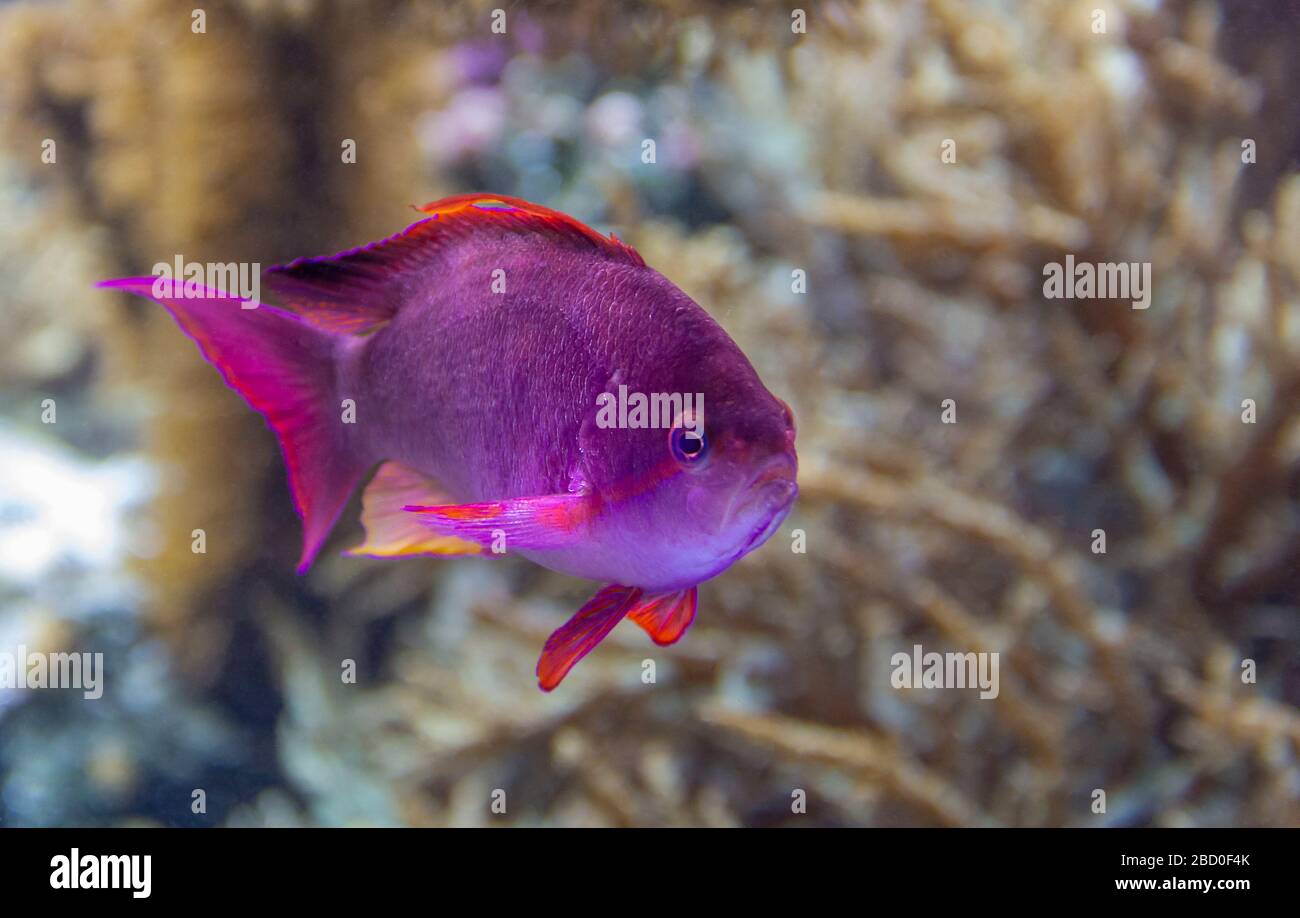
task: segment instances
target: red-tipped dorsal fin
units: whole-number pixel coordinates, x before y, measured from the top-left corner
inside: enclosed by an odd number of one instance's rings
[[[692,587],[681,591],[644,597],[628,611],[627,617],[634,621],[644,629],[656,643],[662,646],[672,644],[679,640],[693,622],[697,606],[697,587]]]
[[[479,227],[504,229],[513,232],[537,232],[575,241],[584,241],[602,254],[638,266],[644,266],[644,261],[636,250],[613,235],[605,236],[572,217],[544,206],[509,196],[473,193],[445,198],[415,209],[445,224],[466,231]]]
[[[609,585],[603,588],[547,640],[537,666],[537,673],[540,689],[548,692],[555,688],[578,662],[601,642],[627,613],[629,608],[640,598],[642,591],[638,588],[615,585]]]
[[[414,209],[429,216],[386,239],[333,255],[298,259],[266,270],[265,281],[286,306],[310,322],[331,331],[364,334],[375,330],[391,319],[418,284],[435,282],[440,260],[448,247],[482,234],[537,235],[559,245],[584,247],[596,254],[644,267],[640,254],[612,236],[606,237],[566,214],[516,198],[484,194],[469,194],[446,198]]]

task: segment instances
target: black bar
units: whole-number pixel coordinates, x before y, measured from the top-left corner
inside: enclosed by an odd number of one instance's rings
[[[372,895],[461,895],[475,890],[496,900],[516,894],[544,901],[557,888],[566,896],[594,895],[601,884],[634,884],[636,899],[652,894],[672,897],[674,884],[702,885],[716,895],[761,899],[773,885],[822,897],[837,889],[866,904],[902,898],[933,904],[973,900],[1034,904],[1121,903],[1185,905],[1194,899],[1226,907],[1295,892],[1295,834],[1282,830],[1127,830],[1045,829],[937,830],[825,829],[806,832],[659,830],[529,832],[525,831],[380,829],[240,829],[209,831],[118,829],[35,829],[0,832],[5,901],[149,901],[209,907],[250,903],[264,895],[291,894],[296,903],[336,904],[343,898]],[[128,876],[117,889],[52,888],[52,878],[75,847],[84,870],[88,854],[149,856],[149,896],[135,896]]]

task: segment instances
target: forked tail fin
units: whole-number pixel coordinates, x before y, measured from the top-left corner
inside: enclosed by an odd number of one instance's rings
[[[369,466],[353,425],[344,423],[335,362],[347,336],[331,332],[290,312],[263,304],[256,304],[206,288],[184,288],[181,283],[148,276],[103,281],[97,286],[124,290],[153,300],[163,305],[232,389],[238,392],[255,411],[262,415],[276,435],[286,463],[292,497],[305,526],[299,573],[308,570],[351,494]]]

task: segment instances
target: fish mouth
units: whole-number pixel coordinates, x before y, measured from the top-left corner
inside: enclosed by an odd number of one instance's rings
[[[746,496],[732,515],[733,519],[757,518],[758,522],[750,529],[736,557],[742,556],[760,545],[771,537],[788,515],[798,492],[798,487],[795,478],[795,464],[789,457],[781,455],[766,463],[743,490]]]
[[[793,499],[797,492],[797,486],[791,481],[789,496],[776,505],[776,509],[769,513],[764,521],[755,527],[741,549],[740,555],[746,554],[767,541],[776,531],[788,516],[793,504]]]

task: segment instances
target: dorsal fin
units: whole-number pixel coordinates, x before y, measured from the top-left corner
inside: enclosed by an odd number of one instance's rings
[[[480,226],[495,226],[522,233],[533,232],[547,233],[558,238],[585,242],[604,255],[637,266],[644,266],[644,261],[634,248],[620,241],[611,233],[608,238],[572,217],[546,207],[513,197],[474,193],[445,198],[415,209],[451,226],[467,229]]]
[[[483,232],[539,234],[561,244],[588,248],[595,254],[643,267],[645,263],[636,251],[613,236],[606,237],[573,218],[540,205],[501,195],[468,194],[450,197],[414,209],[429,216],[386,239],[329,256],[302,258],[266,270],[265,283],[292,309],[309,322],[336,332],[364,333],[378,328],[394,316],[415,278],[436,267],[436,261],[445,248]]]

